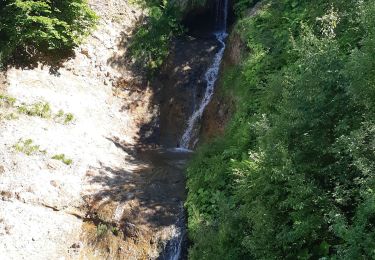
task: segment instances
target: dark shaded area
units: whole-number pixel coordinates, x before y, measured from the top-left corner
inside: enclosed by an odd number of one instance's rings
[[[189,11],[185,16],[182,23],[187,30],[187,34],[194,37],[205,38],[211,38],[213,32],[220,28],[217,28],[218,10],[219,5],[222,5],[223,3],[219,1],[208,0],[205,6],[198,6]],[[235,20],[235,15],[233,9],[233,1],[228,1],[228,11],[227,22],[228,28],[234,24]]]
[[[119,48],[124,50],[123,54],[114,53],[112,57],[108,59],[107,63],[114,68],[121,70],[122,68],[126,68],[126,70],[133,72],[134,75],[139,75],[139,81],[142,81],[142,84],[145,85],[147,77],[147,71],[144,66],[144,64],[140,64],[137,60],[132,57],[127,47],[132,44],[134,35],[138,29],[147,23],[147,17],[141,16],[136,22],[133,27],[131,32],[126,33],[124,32],[121,33],[121,38],[118,44]]]
[[[178,217],[177,224],[181,229],[181,236],[170,240],[166,243],[164,249],[161,253],[157,259],[160,260],[167,260],[174,259],[176,255],[180,255],[179,259],[182,260],[188,259],[188,253],[189,243],[187,233],[187,218],[186,220],[187,213],[185,209],[184,209],[180,211],[180,216]]]
[[[214,38],[210,39],[205,39],[190,37],[182,37],[175,40],[172,45],[171,52],[172,54],[160,75],[155,81],[159,85],[161,90],[160,97],[160,142],[167,147],[178,147],[180,139],[187,125],[187,121],[199,104],[203,96],[205,90],[206,84],[204,77],[205,72],[211,63],[217,49],[218,45]]]
[[[187,121],[199,103],[205,91],[206,83],[204,76],[207,69],[211,63],[217,49],[218,43],[213,33],[217,29],[218,9],[223,7],[223,1],[209,0],[205,6],[197,6],[184,15],[182,23],[186,30],[186,35],[174,38],[171,43],[169,55],[158,73],[150,77],[145,68],[135,61],[126,48],[133,41],[132,36],[136,30],[147,22],[147,17],[141,17],[136,24],[132,33],[123,33],[118,46],[126,51],[121,54],[115,53],[108,61],[109,65],[120,70],[124,67],[134,75],[140,75],[136,83],[120,79],[114,87],[127,91],[128,95],[136,93],[140,98],[132,103],[125,105],[123,109],[130,109],[141,103],[141,95],[147,88],[151,88],[153,93],[152,101],[149,107],[150,111],[158,110],[148,122],[141,124],[139,134],[139,143],[153,145],[160,145],[166,147],[178,147],[180,139],[187,125]],[[233,1],[228,2],[228,28],[234,23]]]
[[[57,51],[47,50],[42,52],[35,48],[29,46],[29,47],[20,48],[16,49],[12,55],[8,60],[6,64],[9,66],[26,70],[30,70],[36,68],[41,64],[43,69],[44,65],[45,66],[49,67],[49,71],[51,75],[60,76],[59,70],[67,60],[74,59],[76,55],[72,49],[66,49]]]
[[[186,179],[185,174],[185,167],[192,154],[173,151],[161,148],[155,148],[154,146],[140,145],[136,147],[127,145],[112,137],[113,144],[125,151],[130,156],[126,159],[139,168],[130,172],[126,170],[109,167],[104,164],[98,169],[92,169],[100,174],[91,177],[91,183],[99,184],[106,188],[95,194],[93,200],[100,202],[106,200],[100,207],[94,210],[88,220],[92,220],[97,225],[100,223],[106,223],[110,226],[116,226],[122,231],[125,236],[136,238],[149,237],[141,227],[145,226],[149,227],[151,232],[155,232],[164,227],[175,225],[179,227],[182,233],[182,237],[173,238],[165,243],[161,254],[157,259],[172,259],[169,257],[175,253],[176,246],[180,246],[181,250],[180,259],[187,259],[188,240],[186,234],[186,225],[185,212],[183,206],[187,193],[185,186]],[[134,205],[124,211],[120,221],[116,224],[108,223],[98,216],[106,215],[113,202],[125,205]]]
[[[131,82],[124,79],[120,79],[116,82],[114,87],[121,91],[126,91],[128,96],[136,96],[135,100],[123,106],[123,110],[131,110],[143,103],[142,96],[147,88],[151,88],[153,93],[152,100],[148,107],[149,111],[154,111],[157,106],[157,112],[153,112],[152,117],[148,122],[142,124],[138,133],[140,144],[157,145],[161,145],[167,147],[177,147],[179,140],[183,133],[188,119],[196,108],[202,97],[206,86],[204,75],[212,60],[217,50],[218,44],[212,33],[204,38],[194,37],[185,35],[174,39],[171,44],[169,57],[158,74],[150,80],[147,80],[147,74],[138,67],[129,62],[128,52],[121,56],[116,54],[108,60],[108,63],[115,68],[125,68],[135,75],[143,75]],[[120,47],[125,47],[129,40],[129,36],[124,33],[123,38],[120,42]]]
[[[100,201],[107,198],[109,203],[118,202],[124,203],[136,200],[139,204],[123,215],[124,223],[129,222],[135,224],[141,224],[156,228],[163,226],[169,226],[175,223],[181,209],[180,205],[184,200],[186,196],[185,185],[185,177],[184,173],[185,165],[191,154],[171,151],[163,149],[146,146],[135,147],[124,144],[113,138],[112,140],[115,145],[129,154],[127,160],[138,167],[130,172],[126,170],[109,167],[102,163],[100,169],[92,168],[100,174],[93,175],[89,182],[100,184],[105,188],[94,195],[93,201]]]

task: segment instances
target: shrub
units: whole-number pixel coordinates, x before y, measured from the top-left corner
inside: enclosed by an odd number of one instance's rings
[[[192,244],[189,254],[191,259],[374,259],[375,255],[375,202],[374,190],[375,154],[374,92],[375,80],[373,71],[375,63],[372,57],[375,49],[375,5],[374,1],[364,0],[356,3],[346,0],[320,1],[270,0],[257,17],[244,18],[235,28],[252,52],[225,78],[226,90],[236,97],[236,110],[224,136],[202,147],[188,167],[188,187],[189,191],[187,203],[189,218],[188,228]]]
[[[10,107],[14,106],[14,105],[16,101],[16,99],[7,95],[3,94],[0,94],[0,107]]]
[[[24,140],[20,139],[13,147],[16,151],[21,152],[29,156],[32,155],[39,154],[37,153],[46,154],[46,150],[40,150],[40,146],[39,145],[35,145],[33,144],[33,140],[31,139]]]
[[[83,37],[87,35],[95,24],[97,17],[87,4],[86,0],[72,0],[68,1],[52,0],[6,0],[1,2],[0,7],[0,65],[17,47],[27,51],[31,47],[41,50],[57,50],[68,49],[73,47],[80,43]]]
[[[43,118],[50,118],[52,114],[50,106],[48,102],[39,102],[29,105],[27,105],[24,103],[17,107],[18,112],[22,114],[25,114],[29,116],[37,116]]]
[[[58,122],[62,122],[63,124],[67,124],[73,121],[74,119],[74,115],[71,113],[66,113],[62,110],[60,109],[56,115],[55,114],[54,120]]]
[[[96,231],[97,237],[100,237],[98,238],[102,237],[107,234],[108,230],[109,230],[107,225],[102,223],[100,223],[97,227]]]
[[[149,7],[149,13],[144,24],[141,25],[136,31],[130,42],[129,49],[129,54],[135,61],[135,65],[145,68],[148,72],[152,74],[163,64],[169,53],[169,44],[172,37],[183,32],[182,26],[179,23],[179,18],[180,14],[178,9],[171,4],[167,4],[162,6],[158,5]]]

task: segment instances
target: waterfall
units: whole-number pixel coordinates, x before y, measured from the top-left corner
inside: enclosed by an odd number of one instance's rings
[[[228,0],[217,0],[216,19],[216,28],[219,30],[214,33],[216,39],[219,43],[220,47],[218,51],[215,55],[214,59],[212,63],[208,69],[205,74],[205,80],[207,84],[204,96],[200,103],[198,107],[193,113],[189,119],[185,130],[181,138],[180,143],[180,147],[188,149],[191,143],[194,136],[193,130],[197,122],[201,117],[207,105],[208,105],[212,98],[216,81],[218,77],[221,63],[224,53],[226,45],[225,44],[225,40],[227,36],[227,26],[228,4]],[[192,146],[194,146],[197,140],[195,140]]]
[[[219,74],[219,70],[226,46],[225,41],[227,34],[227,22],[228,0],[217,0],[216,18],[215,22],[216,26],[214,35],[219,44],[219,49],[215,55],[212,63],[207,70],[205,74],[206,87],[204,96],[193,113],[190,117],[187,123],[187,127],[180,141],[180,147],[170,150],[171,152],[182,153],[180,152],[187,153],[192,152],[189,149],[191,141],[194,141],[192,147],[194,146],[197,140],[192,140],[194,136],[193,132],[198,120],[200,119],[206,107],[209,103],[213,95],[215,84]],[[175,226],[176,227],[174,237],[166,244],[162,253],[158,259],[163,260],[178,260],[182,258],[181,254],[183,247],[183,242],[186,236],[184,207],[181,204],[180,212],[180,216]]]

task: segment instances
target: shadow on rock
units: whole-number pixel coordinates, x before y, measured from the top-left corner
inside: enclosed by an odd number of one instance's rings
[[[73,59],[75,58],[75,54],[74,50],[68,50],[70,49],[55,51],[40,51],[32,47],[27,47],[29,48],[21,49],[22,48],[17,49],[7,63],[9,67],[10,66],[17,68],[25,69],[30,70],[36,68],[40,65],[43,67],[45,66],[49,67],[49,72],[51,75],[58,76],[60,75],[59,70],[67,60]]]
[[[176,220],[180,211],[180,205],[186,196],[185,185],[184,167],[189,155],[184,153],[175,153],[162,149],[145,146],[136,148],[122,144],[116,140],[113,140],[114,144],[125,151],[130,157],[126,159],[131,164],[125,169],[118,169],[101,164],[101,168],[92,168],[88,174],[89,184],[100,187],[88,201],[90,206],[90,212],[97,214],[104,220],[109,222],[128,223],[144,226],[151,228],[158,228],[175,224]]]

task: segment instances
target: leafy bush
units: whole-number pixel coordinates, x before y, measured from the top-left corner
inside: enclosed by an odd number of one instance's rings
[[[129,55],[135,60],[135,64],[148,70],[148,72],[152,73],[159,69],[167,57],[169,53],[170,40],[171,40],[173,36],[177,35],[183,32],[181,25],[179,24],[180,14],[177,8],[168,2],[163,6],[150,4],[152,5],[148,7],[149,12],[144,24],[141,25],[136,31],[130,42],[129,49]]]
[[[260,0],[238,0],[237,2],[236,0],[233,8],[238,17],[245,16],[245,12],[252,6],[256,4]]]
[[[12,97],[5,94],[0,94],[0,107],[10,107],[14,106],[14,105],[16,101],[16,99]]]
[[[68,1],[48,0],[43,1],[39,0],[6,0],[1,2],[0,7],[0,62],[4,61],[17,47],[27,51],[30,47],[42,50],[55,50],[68,49],[80,43],[84,36],[86,36],[94,25],[97,18],[95,14],[89,7],[85,0],[72,0]]]
[[[16,106],[16,98],[10,96],[5,94],[0,94],[0,107],[8,108],[11,112],[11,114],[7,115],[5,118],[9,117],[9,119],[13,119],[18,116],[14,113],[15,111],[19,114],[24,114],[29,116],[33,116],[40,117],[46,119],[53,117],[54,121],[59,123],[68,124],[75,119],[74,115],[71,113],[65,113],[61,108],[54,116],[49,103],[44,101],[40,101],[35,103],[30,104],[22,103]]]

